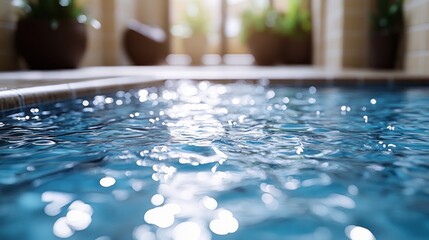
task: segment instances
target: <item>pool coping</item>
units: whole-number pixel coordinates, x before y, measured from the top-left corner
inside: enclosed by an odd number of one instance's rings
[[[33,106],[40,104],[66,100],[81,97],[106,93],[136,88],[143,88],[162,85],[164,80],[136,77],[115,77],[113,78],[107,78],[92,80],[88,80],[76,82],[29,87],[0,91],[0,111],[2,112]]]
[[[0,89],[0,111],[2,112],[19,109],[23,107],[63,100],[124,90],[135,89],[162,85],[167,80],[181,79],[206,80],[218,83],[228,83],[242,81],[256,83],[267,79],[271,85],[308,86],[344,86],[360,88],[367,86],[380,86],[389,89],[396,87],[413,86],[429,86],[429,76],[421,75],[414,75],[398,72],[349,71],[333,72],[324,71],[314,68],[243,67],[239,68],[229,67],[147,67],[99,67],[95,68],[71,71],[51,72],[32,72],[0,74],[0,83],[11,79],[17,82],[24,81],[31,86],[16,84],[16,88]],[[88,71],[94,72],[83,77],[78,71]],[[57,79],[58,75],[63,76]],[[39,84],[41,86],[33,86]]]

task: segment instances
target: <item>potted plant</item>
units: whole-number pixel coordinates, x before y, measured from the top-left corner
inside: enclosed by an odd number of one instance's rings
[[[277,63],[279,54],[280,42],[276,29],[279,13],[272,8],[270,7],[258,12],[255,8],[250,8],[243,13],[241,17],[242,21],[242,28],[241,37],[242,41],[247,43],[250,52],[254,57],[256,65],[273,65]]]
[[[85,51],[87,39],[86,24],[87,17],[83,14],[83,10],[76,0],[23,0],[18,4],[19,10],[19,18],[15,34],[15,47],[18,54],[22,56],[30,69],[63,69],[76,68],[81,60]]]
[[[185,19],[185,25],[188,30],[187,36],[183,39],[184,47],[185,52],[191,57],[193,65],[198,65],[202,64],[202,59],[203,55],[207,52],[208,44],[207,34],[208,30],[209,20],[209,16],[205,8],[202,0],[192,0],[188,5],[186,10]]]
[[[282,63],[289,64],[311,64],[312,58],[312,49],[311,20],[309,10],[309,4],[308,0],[287,0],[286,11],[280,15],[278,23],[277,30],[280,34],[282,39],[281,42],[281,54],[280,59]]]
[[[403,17],[402,0],[378,0],[377,3],[376,10],[372,15],[372,26],[370,36],[370,57],[369,61],[372,68],[381,69],[394,69],[397,61],[399,43],[403,28]]]

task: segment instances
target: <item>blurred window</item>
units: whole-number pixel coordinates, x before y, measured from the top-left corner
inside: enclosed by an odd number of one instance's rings
[[[170,32],[171,36],[170,41],[170,53],[174,55],[171,59],[178,59],[177,56],[183,55],[187,54],[183,43],[185,38],[192,36],[193,32],[192,30],[196,28],[203,29],[206,34],[208,45],[206,51],[207,64],[218,64],[223,59],[219,56],[223,56],[227,55],[228,60],[233,59],[237,59],[237,64],[247,64],[252,62],[245,59],[248,52],[246,44],[242,42],[240,35],[242,29],[241,16],[244,11],[251,7],[256,7],[262,9],[266,8],[271,4],[276,8],[281,10],[285,8],[286,0],[169,0],[169,6]],[[224,62],[228,62],[223,57]],[[231,56],[237,54],[237,57]],[[200,22],[199,26],[196,22]]]

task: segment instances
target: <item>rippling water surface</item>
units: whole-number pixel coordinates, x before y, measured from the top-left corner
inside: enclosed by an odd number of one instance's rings
[[[0,239],[53,239],[57,238],[110,240],[121,239],[173,239],[177,240],[238,239],[340,239],[366,240],[377,239],[427,239],[429,229],[429,89],[408,88],[403,90],[335,88],[294,88],[244,84],[218,85],[205,82],[169,81],[165,86],[91,97],[29,109],[0,119]]]

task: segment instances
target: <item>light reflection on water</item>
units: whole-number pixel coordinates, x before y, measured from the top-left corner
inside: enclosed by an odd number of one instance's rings
[[[429,234],[429,180],[427,176],[429,149],[429,107],[426,101],[429,89],[410,89],[388,92],[377,89],[303,88],[270,87],[265,84],[253,85],[242,83],[222,85],[207,82],[169,81],[161,88],[150,88],[99,96],[35,108],[0,119],[0,239],[51,239],[55,237],[75,239],[281,239],[422,239]]]
[[[53,227],[53,231],[54,235],[60,238],[68,238],[72,236],[76,231],[82,231],[89,227],[92,221],[93,210],[91,206],[80,201],[75,201],[69,205],[68,211],[65,217],[61,217],[55,221]]]

